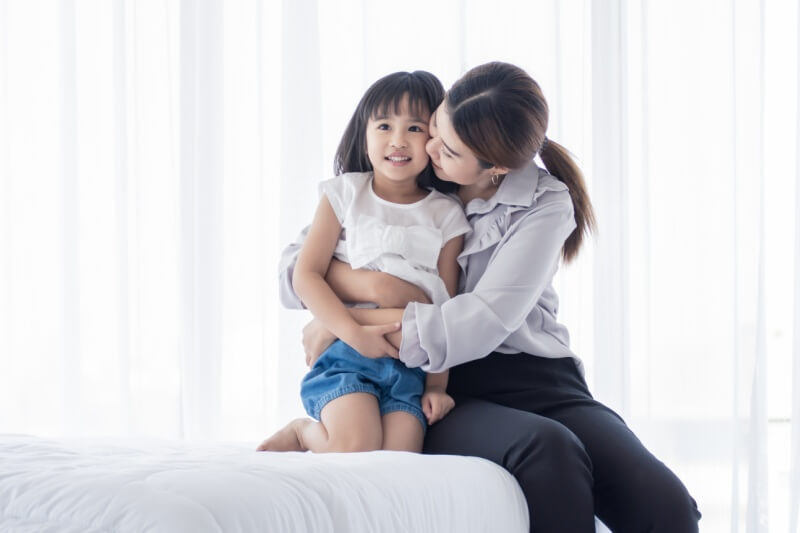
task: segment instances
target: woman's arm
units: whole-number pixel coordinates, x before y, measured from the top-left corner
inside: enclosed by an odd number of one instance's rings
[[[342,301],[354,303],[361,302],[371,302],[382,308],[395,308],[404,307],[410,302],[430,303],[430,300],[422,289],[413,284],[389,274],[363,269],[354,269],[347,263],[333,259],[326,275],[326,280],[337,295]]]
[[[568,191],[545,192],[538,200],[536,207],[506,233],[498,243],[488,265],[472,291],[460,294],[440,305],[410,304],[405,311],[402,324],[403,332],[400,358],[408,367],[420,367],[429,372],[436,372],[483,357],[497,348],[526,321],[557,269],[563,244],[575,227],[573,207]]]
[[[379,307],[400,308],[413,301],[430,304],[429,298],[419,287],[389,274],[363,269],[352,269],[349,264],[332,258],[325,278],[331,288],[342,302],[372,302]],[[283,306],[292,309],[301,309],[305,307],[295,292],[292,281],[296,264],[301,248],[310,228],[306,227],[302,232],[298,241],[289,245],[283,250],[279,266],[279,295]]]
[[[363,355],[369,357],[380,357],[387,354],[397,357],[396,348],[383,337],[384,330],[389,331],[395,327],[377,326],[362,326],[353,318],[325,280],[326,274],[341,231],[341,226],[327,197],[323,195],[314,219],[299,254],[292,281],[293,289],[303,302],[322,323],[335,335]]]
[[[402,332],[399,327],[406,305],[414,300],[403,300],[397,294],[395,298],[399,305],[395,307],[376,309],[354,308],[348,309],[353,319],[361,325],[378,325],[398,323],[396,330],[385,335],[388,341],[399,350],[402,340]],[[440,253],[437,267],[450,295],[454,295],[457,290],[460,269],[456,260],[463,246],[463,235],[449,240]],[[303,343],[306,354],[306,362],[310,367],[325,349],[338,337],[316,319],[308,323],[303,329]],[[326,279],[337,278],[333,285],[345,290],[344,286],[355,284],[360,276],[369,272],[350,268],[349,264],[333,260],[339,265],[329,267]],[[417,286],[390,275],[375,272],[409,286],[425,296],[424,304],[430,302]],[[384,284],[383,288],[388,288],[390,284]],[[445,375],[444,388],[447,384]]]

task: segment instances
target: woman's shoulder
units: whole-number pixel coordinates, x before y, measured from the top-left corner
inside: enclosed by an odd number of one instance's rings
[[[527,196],[529,200],[514,208],[509,207],[510,217],[509,226],[513,221],[522,225],[533,224],[539,224],[544,218],[553,223],[562,224],[569,224],[574,218],[574,205],[567,185],[544,169],[533,164],[523,169],[526,180],[536,180],[532,191],[528,189]]]
[[[516,204],[520,207],[526,207],[530,210],[534,210],[545,204],[557,203],[572,208],[572,201],[567,185],[544,169],[531,162],[530,164],[509,174],[506,179],[510,181],[507,190],[502,190],[508,204]]]

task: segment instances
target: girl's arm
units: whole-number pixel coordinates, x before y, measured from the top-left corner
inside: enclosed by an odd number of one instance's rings
[[[387,332],[397,328],[393,323],[388,326],[362,326],[353,318],[325,280],[326,274],[341,231],[341,226],[326,195],[321,200],[307,237],[299,253],[292,280],[292,284],[294,291],[313,314],[335,335],[363,355],[369,357],[380,357],[388,354],[397,358],[397,349],[382,336]]]
[[[326,280],[333,290],[343,302],[371,302],[382,308],[396,308],[405,307],[409,302],[432,303],[424,291],[417,286],[399,278],[386,273],[361,269],[352,269],[348,263],[333,259],[326,275]]]
[[[405,306],[409,301],[398,301],[398,307],[376,309],[354,308],[347,309],[352,317],[360,325],[380,325],[396,323],[398,327],[384,336],[398,350],[402,342],[402,333],[399,326],[403,316]],[[303,343],[307,363],[310,367],[325,349],[338,337],[317,320],[313,320],[303,329]],[[438,268],[449,294],[453,295],[457,291],[459,268],[456,259],[462,249],[463,235],[450,240],[441,251],[438,263]],[[333,274],[338,280],[331,285],[337,285],[343,289],[345,285],[358,285],[357,280],[362,276],[373,272],[362,270],[352,270],[348,264],[333,260],[325,279],[330,279]],[[415,289],[424,295],[416,286],[390,275],[375,272]],[[448,375],[444,375],[443,389],[446,389]],[[388,284],[383,286],[388,289]],[[364,290],[363,285],[360,290]]]
[[[419,287],[389,274],[363,269],[352,269],[349,264],[333,258],[330,262],[325,278],[331,288],[342,302],[371,302],[382,308],[403,308],[410,302],[430,303],[429,298]],[[281,303],[286,307],[292,309],[301,309],[305,307],[293,288],[293,276],[300,250],[310,228],[306,227],[301,233],[297,241],[290,244],[282,251],[279,267],[279,295]]]

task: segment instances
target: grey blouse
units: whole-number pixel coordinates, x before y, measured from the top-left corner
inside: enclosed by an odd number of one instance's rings
[[[523,353],[555,358],[572,357],[582,371],[582,364],[569,348],[569,332],[557,320],[558,298],[552,286],[552,279],[558,269],[561,251],[566,239],[576,227],[572,202],[566,185],[532,163],[508,174],[489,200],[475,199],[466,204],[465,212],[473,230],[465,235],[464,249],[457,259],[462,269],[458,295],[440,305],[412,303],[405,308],[402,321],[403,339],[399,357],[408,367],[421,367],[424,371],[437,372],[483,357],[494,351],[505,353]],[[283,305],[292,308],[304,307],[292,290],[291,279],[300,244],[295,242],[283,251],[280,267],[280,295]]]

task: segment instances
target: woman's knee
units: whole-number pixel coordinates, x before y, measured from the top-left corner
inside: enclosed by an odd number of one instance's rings
[[[682,482],[670,471],[664,467],[666,473],[660,478],[651,478],[645,475],[640,481],[639,494],[643,496],[639,498],[641,507],[649,516],[650,530],[656,533],[663,532],[689,533],[698,531],[698,521],[701,516],[696,503]]]
[[[558,476],[563,476],[578,472],[585,475],[591,473],[591,461],[583,445],[576,435],[560,423],[546,418],[541,418],[526,427],[521,427],[516,441],[512,443],[510,452],[507,456],[509,461],[509,469],[532,468],[538,470],[537,475],[543,475],[549,471]]]
[[[698,531],[698,521],[701,516],[695,501],[679,478],[659,461],[657,469],[641,469],[629,472],[626,490],[618,495],[612,507],[610,518],[615,526],[614,530],[625,531],[639,531],[690,533]],[[598,502],[598,514],[603,515],[600,502]]]

